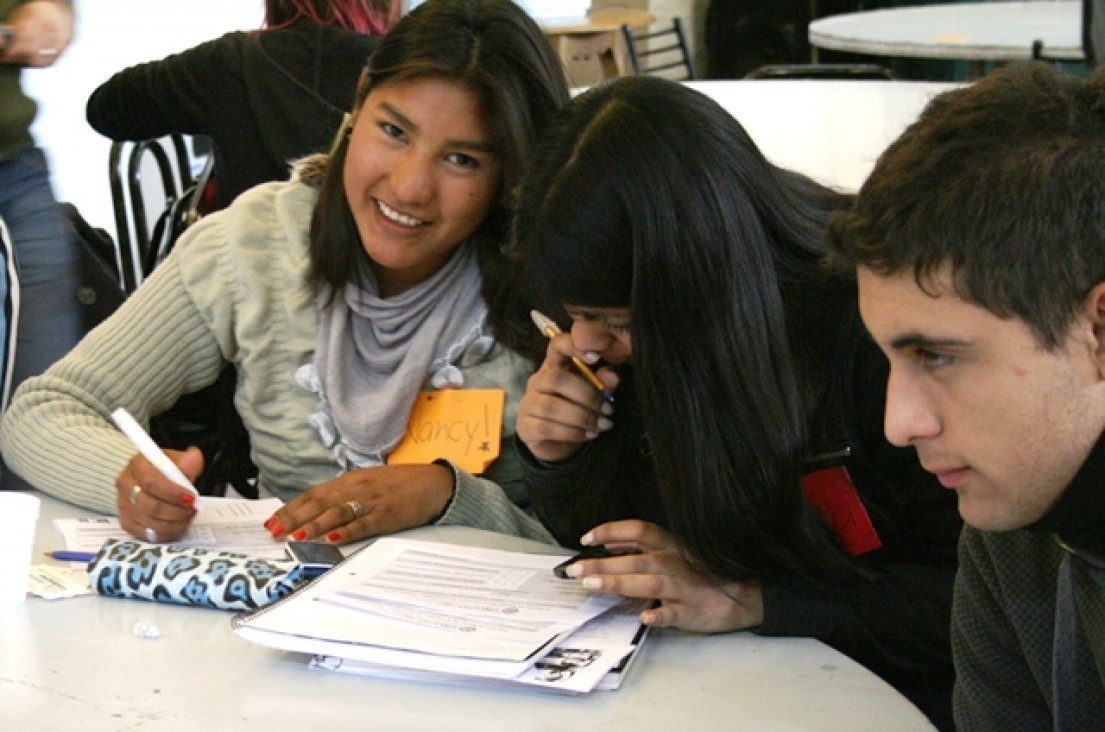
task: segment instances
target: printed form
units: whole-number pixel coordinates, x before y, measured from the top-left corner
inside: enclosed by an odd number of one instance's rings
[[[564,557],[511,552],[387,537],[354,554],[300,592],[235,624],[236,631],[250,640],[277,648],[424,669],[512,677],[529,667],[559,641],[621,601],[617,596],[591,594],[576,581],[557,579],[551,571]]]
[[[274,541],[262,523],[284,504],[279,498],[253,500],[204,497],[204,510],[196,515],[186,535],[174,545],[245,554],[271,559],[286,559],[283,541]],[[70,519],[55,519],[54,526],[62,536],[67,550],[96,553],[106,539],[126,540],[133,539],[121,526],[116,517],[95,516]]]

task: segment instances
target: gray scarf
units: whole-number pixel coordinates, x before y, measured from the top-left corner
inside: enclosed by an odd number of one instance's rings
[[[310,420],[339,463],[345,468],[383,464],[387,454],[403,436],[414,401],[429,377],[437,385],[463,385],[459,370],[452,366],[478,339],[485,349],[481,335],[487,312],[481,293],[481,277],[474,248],[464,243],[434,276],[393,298],[379,298],[374,281],[364,288],[350,284],[321,312],[313,366],[296,373],[298,383],[320,394],[320,404]]]

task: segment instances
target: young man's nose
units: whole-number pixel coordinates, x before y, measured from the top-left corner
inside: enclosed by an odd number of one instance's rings
[[[891,444],[901,447],[913,445],[916,441],[935,436],[940,433],[940,422],[929,404],[921,385],[914,379],[892,367],[888,380],[884,424],[884,431],[887,439]]]

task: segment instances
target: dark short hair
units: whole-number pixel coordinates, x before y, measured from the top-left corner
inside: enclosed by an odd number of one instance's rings
[[[536,140],[558,108],[570,98],[562,64],[540,27],[513,0],[429,0],[402,18],[374,52],[354,102],[358,108],[372,90],[385,84],[427,77],[454,79],[468,86],[479,98],[502,169],[501,193],[470,240],[476,243],[485,284],[485,298],[492,299],[489,291],[497,287],[502,256],[501,249],[510,225],[510,192],[526,169]],[[311,237],[312,281],[316,286],[329,286],[334,292],[364,273],[364,251],[351,243],[360,241],[342,184],[342,172],[350,138],[346,134],[334,151],[328,165],[312,221]]]
[[[966,87],[934,97],[920,117],[883,153],[852,206],[832,219],[827,237],[832,264],[851,271],[860,266],[886,276],[912,271],[920,287],[930,286],[933,274],[950,263],[957,294],[1004,318],[1015,317],[1025,322],[1042,348],[1060,346],[1081,302],[1094,286],[1105,280],[1105,69],[1080,78],[1037,62],[1007,66]]]

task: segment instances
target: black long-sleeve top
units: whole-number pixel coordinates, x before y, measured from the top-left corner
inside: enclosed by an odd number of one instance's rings
[[[913,449],[899,449],[886,442],[882,429],[887,371],[886,360],[866,335],[841,339],[843,353],[824,354],[835,382],[815,436],[814,455],[848,453],[842,461],[882,543],[881,547],[856,559],[873,573],[871,579],[833,588],[817,587],[799,577],[785,575],[761,577],[764,606],[764,623],[754,631],[765,636],[800,636],[817,638],[870,668],[906,695],[942,729],[952,729],[950,703],[953,678],[949,636],[951,596],[956,566],[956,546],[961,526],[954,495],[921,468]],[[638,411],[631,368],[622,371],[613,427],[568,461],[552,465],[542,464],[521,444],[528,490],[538,515],[560,543],[575,547],[583,534],[601,522],[637,517],[666,527],[667,519]]]
[[[215,154],[216,207],[223,208],[243,191],[263,182],[288,178],[289,162],[314,152],[327,152],[345,112],[351,111],[358,77],[380,39],[339,27],[300,20],[285,28],[255,32],[235,31],[180,53],[120,71],[94,91],[87,102],[86,115],[91,127],[113,140],[145,140],[177,132],[211,137]]]

